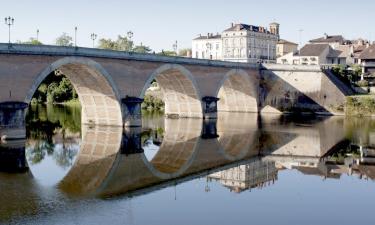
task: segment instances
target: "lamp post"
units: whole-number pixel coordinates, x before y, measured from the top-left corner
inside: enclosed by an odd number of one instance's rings
[[[175,51],[176,55],[178,55],[177,51],[178,47],[178,44],[177,39],[173,45],[174,53]]]
[[[11,26],[14,25],[14,18],[9,16],[10,17],[6,17],[5,20],[5,24],[8,25],[9,31],[9,43],[8,41],[9,45],[11,42],[10,36],[11,37],[10,33],[11,35],[10,30]]]
[[[93,33],[90,35],[90,36],[93,42],[93,49],[95,45],[95,41],[97,38],[97,34]]]
[[[39,43],[39,29],[37,29],[37,32],[36,39]]]
[[[77,47],[77,31],[78,29],[76,25],[75,30],[75,47]]]
[[[129,46],[130,44],[129,49],[130,47],[129,51],[132,51],[133,45],[132,47],[133,43],[132,45],[132,39],[134,35],[135,34],[131,31],[128,31],[127,34],[127,36],[129,40]]]
[[[299,49],[298,50],[299,62],[301,65],[301,58],[300,53],[301,55],[302,41],[302,32],[305,30],[301,29],[297,31],[299,31]]]

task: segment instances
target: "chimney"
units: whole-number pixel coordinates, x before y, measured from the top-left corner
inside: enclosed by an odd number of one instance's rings
[[[234,27],[234,23],[232,21],[231,25],[232,29]]]
[[[328,39],[328,34],[326,33],[324,33],[324,38],[327,39]]]
[[[207,33],[207,38],[209,38],[210,37],[210,33]]]

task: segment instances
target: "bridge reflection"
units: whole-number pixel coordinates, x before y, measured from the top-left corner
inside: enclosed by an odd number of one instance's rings
[[[60,190],[69,195],[78,196],[92,196],[105,197],[123,194],[132,196],[146,193],[200,177],[206,176],[210,182],[217,181],[232,191],[238,192],[257,187],[264,187],[278,180],[278,171],[285,169],[296,169],[304,174],[317,175],[327,178],[338,178],[342,173],[355,174],[361,177],[375,179],[374,172],[373,149],[368,133],[366,144],[350,142],[348,138],[348,133],[352,134],[358,139],[361,134],[351,132],[351,126],[342,118],[316,118],[312,120],[307,120],[290,119],[286,117],[260,117],[256,114],[235,113],[224,113],[219,115],[219,121],[205,121],[193,119],[165,119],[164,125],[156,124],[163,127],[163,132],[157,137],[161,143],[158,152],[152,157],[147,157],[144,150],[144,142],[142,135],[145,129],[136,128],[106,127],[97,126],[93,127],[82,127],[82,139],[80,150],[74,163],[67,174],[57,185]],[[30,174],[24,154],[25,143],[9,143],[0,147],[0,152],[3,159],[17,159],[6,161],[14,163],[15,171]],[[149,123],[150,127],[156,125]]]

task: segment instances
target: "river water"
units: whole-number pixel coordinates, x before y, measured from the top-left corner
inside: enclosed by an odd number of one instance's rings
[[[192,119],[167,119],[157,114],[144,114],[143,128],[89,127],[80,125],[80,108],[58,106],[34,106],[29,109],[27,120],[27,140],[6,142],[0,145],[0,224],[198,224],[374,224],[375,220],[372,216],[375,203],[375,120],[359,118],[321,117],[258,116],[254,114],[221,113],[217,122]]]

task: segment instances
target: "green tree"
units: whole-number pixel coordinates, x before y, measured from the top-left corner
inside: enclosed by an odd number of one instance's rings
[[[191,54],[192,49],[191,51],[191,48],[183,48],[185,49],[180,49],[178,55],[179,56],[184,56],[184,57],[188,55],[189,51]]]
[[[117,46],[116,41],[114,41],[110,39],[106,39],[102,38],[103,39],[99,39],[98,49],[99,48],[104,49],[117,50]]]
[[[142,53],[150,53],[152,50],[147,46],[141,45],[137,45],[139,46],[135,46],[133,50],[133,52]]]
[[[73,38],[66,33],[64,33],[56,39],[55,44],[59,46],[73,46]]]
[[[104,39],[104,38],[99,40],[98,48],[105,49],[107,49],[119,51],[132,51],[134,46],[133,41],[129,40],[127,37],[119,35],[115,41],[111,39]]]
[[[171,51],[167,50],[167,51],[162,50],[161,52],[157,53],[158,55],[167,56],[177,56],[176,52],[175,51]]]
[[[43,43],[42,43],[36,39],[35,38],[31,38],[27,41],[23,42],[22,41],[18,41],[19,44],[23,44],[38,45],[43,45]]]

